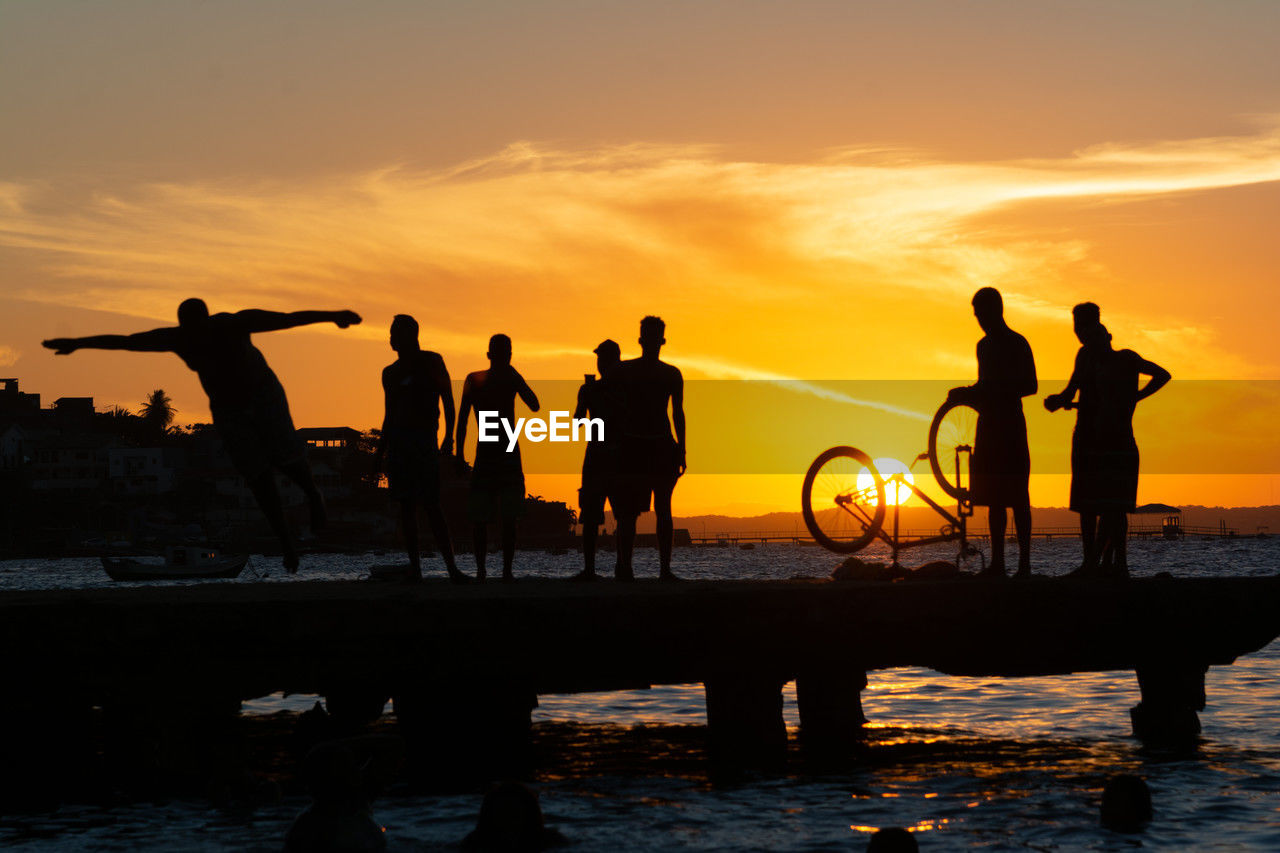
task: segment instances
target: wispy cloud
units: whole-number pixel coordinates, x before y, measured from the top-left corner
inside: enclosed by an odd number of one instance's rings
[[[554,341],[556,315],[663,302],[705,313],[750,304],[764,316],[794,314],[800,305],[827,305],[889,287],[952,301],[983,283],[1001,287],[1017,311],[1060,319],[1064,307],[1046,286],[1089,258],[1089,246],[1078,238],[982,228],[974,223],[1023,203],[1096,199],[1121,200],[1280,181],[1280,128],[1269,127],[1253,135],[1094,146],[1063,158],[972,163],[939,162],[916,153],[865,149],[836,152],[813,164],[734,161],[715,148],[634,145],[563,151],[523,141],[495,154],[436,171],[390,167],[364,173],[294,181],[217,181],[95,188],[87,192],[53,184],[0,183],[0,256],[19,262],[27,274],[9,290],[16,297],[62,305],[85,305],[168,320],[178,299],[194,293],[217,293],[216,305],[279,307],[357,304],[368,310],[401,311],[407,299],[421,305],[444,338],[470,342],[489,328],[476,304],[538,318]],[[1207,336],[1195,318],[1180,318],[1150,335]]]

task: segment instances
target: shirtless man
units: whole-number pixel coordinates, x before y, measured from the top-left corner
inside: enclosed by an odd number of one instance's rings
[[[641,321],[639,342],[642,352],[641,357],[622,362],[616,372],[625,402],[622,442],[619,453],[619,501],[616,507],[618,560],[616,575],[620,581],[633,578],[632,559],[638,514],[649,510],[651,495],[655,512],[661,580],[677,580],[670,567],[674,532],[671,499],[677,480],[686,470],[686,441],[682,375],[676,367],[659,360],[660,349],[665,343],[665,323],[657,316],[647,316]],[[668,405],[672,414],[668,420]]]
[[[410,566],[404,581],[414,583],[422,580],[416,509],[419,503],[423,506],[451,581],[461,583],[467,580],[456,566],[448,528],[440,503],[439,456],[452,454],[455,419],[454,402],[449,373],[439,353],[420,349],[419,326],[413,316],[395,315],[390,330],[390,345],[397,353],[397,360],[383,369],[382,375],[385,403],[385,414],[375,458],[375,470],[382,470],[384,456],[392,497],[401,504],[402,524]],[[445,421],[443,444],[439,444],[438,433],[440,409],[443,402]]]
[[[1032,351],[1025,338],[1011,329],[1004,320],[1002,296],[993,287],[982,287],[972,298],[973,313],[985,335],[977,345],[978,381],[974,385],[950,390],[948,400],[974,406],[978,412],[974,450],[971,459],[971,491],[973,504],[988,506],[992,554],[991,564],[982,573],[985,577],[1005,578],[1004,542],[1007,522],[1006,509],[1012,509],[1019,546],[1019,563],[1015,578],[1023,579],[1031,576],[1030,555],[1031,519],[1029,496],[1030,459],[1025,418],[1020,398],[1036,393],[1038,385]]]
[[[473,523],[474,549],[478,582],[486,579],[487,526],[490,521],[500,521],[503,556],[503,581],[512,582],[517,517],[523,513],[525,488],[518,442],[508,453],[505,440],[494,442],[478,441],[469,497],[469,514]],[[456,450],[459,461],[463,461],[467,426],[471,410],[475,409],[478,420],[481,412],[495,412],[497,417],[511,424],[516,422],[514,403],[518,395],[533,413],[539,411],[539,400],[521,376],[511,365],[512,347],[510,338],[503,333],[491,337],[487,354],[491,368],[469,374],[464,382],[457,426]]]
[[[353,311],[304,311],[284,313],[253,309],[210,315],[203,299],[191,298],[178,305],[178,327],[165,327],[129,335],[106,335],[45,340],[42,344],[62,356],[85,348],[150,352],[174,352],[197,374],[209,400],[211,415],[234,465],[247,482],[282,546],[283,566],[292,574],[300,565],[297,549],[285,518],[274,474],[276,469],[295,482],[308,497],[313,531],[325,525],[325,506],[305,460],[305,445],[297,436],[282,385],[250,338],[254,334],[331,321],[343,329],[362,321]]]

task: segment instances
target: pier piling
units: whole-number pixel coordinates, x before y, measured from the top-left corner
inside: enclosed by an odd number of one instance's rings
[[[867,685],[866,673],[855,668],[826,666],[802,669],[796,680],[796,694],[801,727],[800,735],[807,757],[820,760],[844,756],[862,737],[862,727],[867,721],[861,704],[861,692]]]

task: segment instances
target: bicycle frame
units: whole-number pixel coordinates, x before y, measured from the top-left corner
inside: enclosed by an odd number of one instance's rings
[[[933,536],[904,540],[900,537],[900,513],[901,501],[895,500],[893,507],[893,535],[885,533],[883,526],[875,535],[890,547],[892,555],[892,567],[899,567],[898,554],[903,549],[959,540],[961,556],[970,552],[967,537],[967,519],[973,515],[973,504],[968,500],[959,500],[954,515],[930,497],[912,482],[907,481],[904,474],[897,473],[890,476],[886,482],[886,494],[891,487],[895,498],[899,495],[898,488],[902,485],[948,522],[952,529]],[[956,448],[956,470],[960,471],[960,453],[971,454],[969,446],[961,445]],[[927,452],[917,457],[912,464],[928,458]]]

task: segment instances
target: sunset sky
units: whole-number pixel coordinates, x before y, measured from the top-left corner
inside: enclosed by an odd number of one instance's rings
[[[792,380],[768,414],[788,455],[732,475],[712,463],[714,447],[766,453],[771,442],[734,434],[733,411],[690,421],[690,473],[676,493],[676,514],[797,509],[802,463],[833,443],[856,444],[876,456],[922,451],[931,401],[922,398],[897,415],[876,407],[895,395],[830,397],[832,380],[973,380],[978,330],[968,306],[973,290],[989,283],[1004,292],[1009,323],[1032,343],[1044,394],[1061,389],[1076,349],[1069,307],[1087,298],[1099,303],[1116,343],[1165,366],[1176,379],[1137,423],[1144,458],[1177,458],[1180,426],[1196,427],[1185,471],[1167,459],[1143,481],[1138,500],[1233,505],[1275,503],[1280,469],[1272,438],[1280,401],[1264,380],[1280,380],[1277,214],[1280,208],[1280,4],[1269,2],[538,3],[0,2],[0,371],[46,399],[83,395],[134,408],[157,386],[171,393],[183,422],[209,419],[199,384],[174,356],[87,352],[59,358],[39,346],[43,337],[136,331],[171,322],[182,297],[204,295],[213,310],[351,308],[366,317],[360,328],[285,331],[256,339],[287,388],[297,425],[375,427],[382,417],[378,370],[393,357],[385,338],[392,313],[412,312],[457,379],[482,366],[489,334],[511,334],[517,366],[534,385],[594,371],[593,346],[611,336],[634,356],[639,317],[656,312],[668,322],[666,357],[691,379]],[[1071,416],[1046,414],[1029,399],[1037,505],[1066,504],[1063,454]],[[529,490],[568,500],[573,478],[533,473]],[[822,399],[823,423],[787,424],[815,410],[801,398]]]

